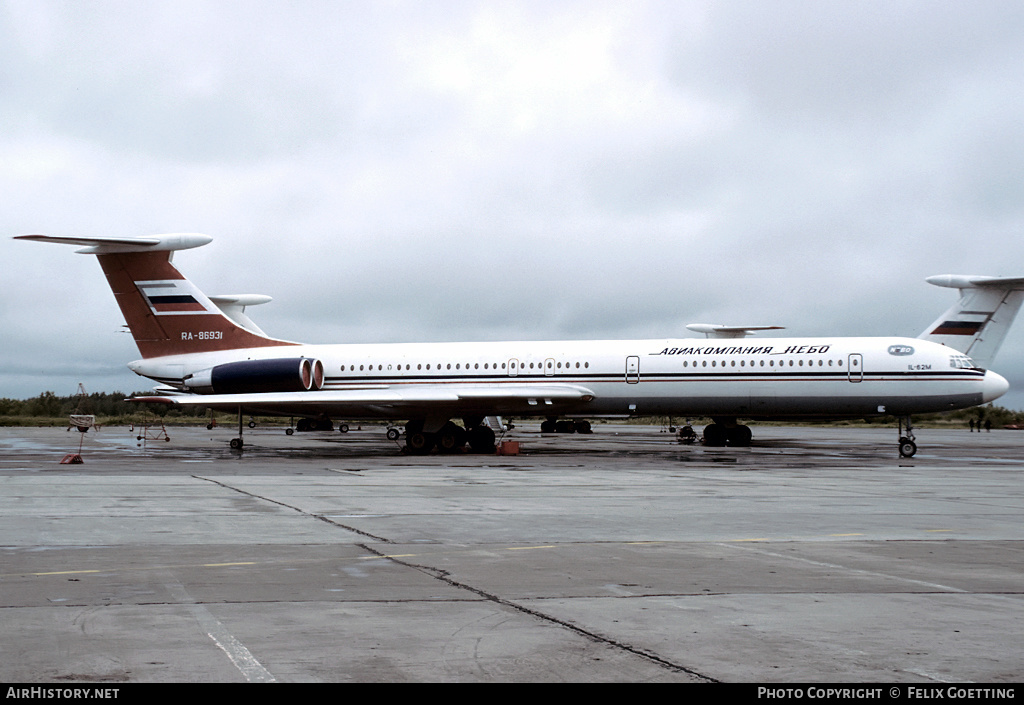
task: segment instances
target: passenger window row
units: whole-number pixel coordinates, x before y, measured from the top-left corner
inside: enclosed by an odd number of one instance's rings
[[[444,372],[452,370],[459,371],[509,371],[509,362],[496,363],[417,363],[414,368],[413,363],[391,364],[344,364],[340,366],[341,372],[392,372],[431,371]],[[682,361],[682,368],[727,368],[772,368],[779,369],[789,367],[835,367],[842,368],[844,364],[842,359],[828,359],[748,360],[706,360]],[[546,364],[551,369],[567,371],[589,369],[589,362],[556,362],[528,362],[512,361],[512,371],[543,370]]]
[[[779,360],[776,366],[776,360],[763,360],[749,360],[749,367],[767,367],[772,368],[795,367],[805,367],[805,359],[793,360]],[[748,367],[747,360],[737,360],[725,361],[710,360],[704,360],[699,362],[699,367]],[[814,360],[806,360],[806,367],[830,367],[843,367],[843,359],[830,359],[826,361],[822,359]],[[689,367],[689,361],[683,361],[683,368]],[[694,360],[693,367],[698,367],[698,362]]]
[[[416,371],[476,370],[508,370],[508,362],[498,363],[439,363],[435,365],[428,363],[418,363],[415,367]],[[379,364],[352,364],[339,366],[342,372],[402,371],[413,371],[412,363],[398,364]],[[568,363],[558,362],[556,366],[559,369],[569,370],[574,369],[589,369],[589,362],[582,362]],[[512,365],[513,370],[543,369],[543,363],[538,362],[518,363]]]

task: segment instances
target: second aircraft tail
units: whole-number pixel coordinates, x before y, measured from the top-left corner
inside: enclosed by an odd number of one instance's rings
[[[1024,277],[993,277],[970,275],[940,275],[927,278],[928,282],[934,285],[959,289],[960,299],[920,334],[919,338],[941,343],[970,356],[978,366],[985,368],[989,367],[1024,301]]]

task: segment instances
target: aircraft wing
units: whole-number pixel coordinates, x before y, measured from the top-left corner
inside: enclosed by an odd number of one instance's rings
[[[132,397],[128,401],[209,408],[223,410],[236,410],[240,407],[250,411],[303,416],[313,416],[323,413],[352,418],[389,412],[396,418],[431,412],[443,408],[455,415],[472,413],[538,415],[546,413],[541,409],[588,403],[596,396],[592,391],[579,385],[561,384],[502,383],[496,384],[412,385],[368,385],[346,389],[299,392],[222,394],[174,394]]]

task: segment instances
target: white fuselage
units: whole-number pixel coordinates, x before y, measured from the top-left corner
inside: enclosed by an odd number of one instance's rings
[[[492,414],[518,416],[666,415],[761,418],[782,417],[853,417],[910,414],[964,408],[991,401],[1007,391],[1008,383],[999,375],[976,368],[964,355],[944,345],[913,338],[821,338],[669,339],[648,340],[307,345],[177,355],[136,361],[129,366],[137,373],[180,388],[187,375],[232,361],[308,356],[324,363],[324,390],[302,393],[302,405],[290,413],[307,416],[314,410],[344,418],[400,419],[442,415]],[[463,400],[438,405],[431,390],[472,390],[478,394],[508,386],[536,385],[537,395],[475,403]],[[334,405],[326,400],[331,390],[395,390],[395,403],[381,403],[379,393],[366,392],[369,402]],[[581,399],[552,401],[544,393],[554,385],[579,387],[592,392]],[[273,403],[266,406],[246,404],[253,411],[289,413],[289,405]],[[218,406],[218,396],[208,395],[210,406]],[[415,402],[422,391],[423,404]]]

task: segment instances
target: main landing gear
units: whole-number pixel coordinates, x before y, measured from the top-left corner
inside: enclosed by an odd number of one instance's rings
[[[242,407],[238,407],[238,437],[230,440],[230,448],[234,450],[242,450],[244,445],[243,438],[243,411]]]
[[[333,422],[326,414],[320,414],[319,416],[311,418],[300,418],[294,429],[298,432],[327,431],[334,431],[335,429]],[[343,424],[345,427],[344,433],[348,430],[347,424]]]
[[[905,423],[903,419],[898,419],[899,435],[899,453],[900,457],[909,458],[914,456],[917,452],[917,448],[911,422],[911,416],[906,416]]]
[[[571,433],[588,434],[592,433],[592,428],[590,422],[585,419],[566,419],[560,420],[555,417],[549,417],[541,423],[541,433]]]
[[[406,426],[406,452],[418,455],[428,454],[436,447],[440,453],[459,453],[468,445],[472,453],[487,454],[496,452],[494,431],[483,423],[483,417],[479,418],[464,419],[465,429],[450,421],[446,421],[437,431],[427,431],[425,421],[411,420]]]
[[[728,446],[733,447],[749,447],[752,439],[751,429],[745,425],[737,424],[735,419],[721,419],[715,418],[713,423],[706,426],[703,433],[705,446],[718,447]]]

